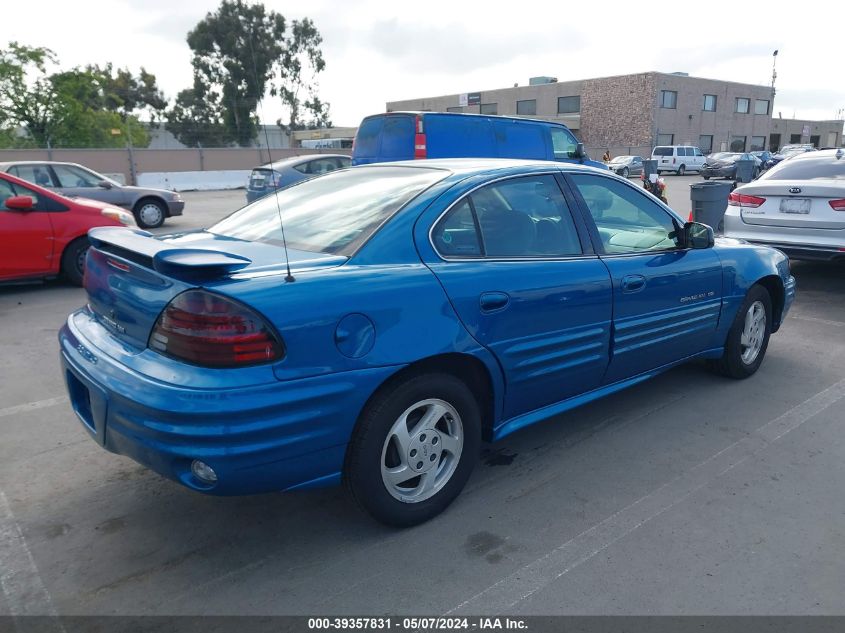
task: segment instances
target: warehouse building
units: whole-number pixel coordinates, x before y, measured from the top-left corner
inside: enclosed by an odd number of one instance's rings
[[[813,142],[818,146],[839,146],[842,142],[842,121],[798,122],[773,118],[773,87],[692,77],[684,73],[647,72],[636,74],[562,82],[553,77],[535,77],[525,86],[390,102],[386,104],[387,111],[440,111],[521,116],[556,121],[566,124],[592,152],[609,149],[614,156],[620,153],[650,155],[653,145],[689,144],[699,146],[702,151],[748,151],[777,148],[792,141],[798,128],[799,142]]]

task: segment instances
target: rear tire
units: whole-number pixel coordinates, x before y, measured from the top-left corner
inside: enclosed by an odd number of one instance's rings
[[[684,176],[685,174],[686,168],[685,170],[685,165],[682,164],[678,169],[677,171],[677,175],[680,176]]]
[[[702,176],[704,180],[709,180],[710,176],[708,175],[704,175]]]
[[[82,286],[84,275],[84,265],[87,252],[90,245],[87,237],[81,237],[72,241],[65,249],[62,255],[61,264],[61,269],[62,273],[69,282],[78,286]]]
[[[770,336],[772,321],[771,299],[767,290],[759,285],[754,285],[748,292],[744,301],[737,313],[727,337],[723,356],[719,359],[711,362],[711,367],[717,372],[734,379],[744,379],[754,374],[761,364],[766,352]]]
[[[358,505],[379,521],[388,525],[404,527],[422,523],[442,512],[458,495],[466,483],[475,465],[481,441],[481,423],[479,406],[467,385],[453,375],[428,373],[414,375],[377,393],[361,414],[347,452],[344,481]]]

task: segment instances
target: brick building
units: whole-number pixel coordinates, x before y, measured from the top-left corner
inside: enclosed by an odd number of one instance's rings
[[[650,155],[653,145],[684,144],[698,145],[704,152],[727,150],[735,151],[777,148],[791,141],[794,131],[787,132],[785,120],[773,119],[772,87],[692,77],[684,73],[647,72],[636,74],[562,82],[550,77],[534,77],[528,85],[494,90],[390,102],[386,104],[387,111],[442,111],[520,116],[557,121],[566,124],[591,151],[610,149],[612,154],[628,153]],[[799,132],[807,131],[805,124],[810,122],[810,131],[799,142],[816,142],[817,146],[840,145],[842,141],[842,121],[802,122]]]

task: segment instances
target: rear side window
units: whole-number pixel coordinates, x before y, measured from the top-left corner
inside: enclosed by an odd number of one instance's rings
[[[837,160],[833,157],[827,157],[821,160],[814,158],[810,160],[795,159],[781,162],[763,175],[759,180],[830,180],[845,181],[845,157]]]
[[[478,189],[459,202],[433,229],[432,235],[435,248],[443,257],[486,257],[490,258],[513,257],[541,258],[570,256],[581,254],[582,250],[570,211],[554,177],[547,175],[538,175],[510,179]]]
[[[46,165],[18,165],[10,168],[9,173],[22,179],[44,187],[51,188],[55,186],[52,176],[49,169]]]
[[[653,151],[653,155],[658,156],[673,156],[673,147],[656,147]]]

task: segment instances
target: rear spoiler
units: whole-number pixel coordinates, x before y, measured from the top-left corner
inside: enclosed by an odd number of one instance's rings
[[[176,248],[156,239],[154,235],[146,231],[117,227],[100,227],[89,230],[88,237],[92,246],[100,250],[146,266],[162,274],[180,278],[212,277],[233,272],[249,266],[252,262],[249,258],[214,250],[189,248]]]

